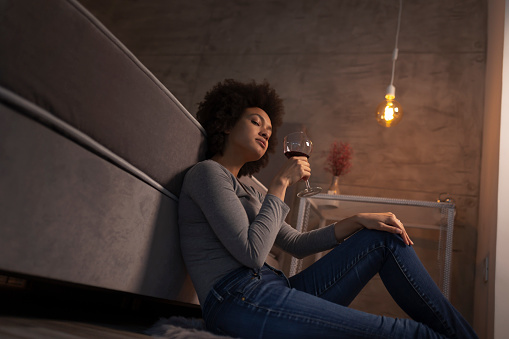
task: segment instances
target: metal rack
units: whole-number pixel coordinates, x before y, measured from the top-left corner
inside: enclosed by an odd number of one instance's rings
[[[327,221],[337,221],[361,212],[393,212],[403,223],[407,229],[415,228],[435,230],[439,232],[437,260],[440,272],[440,278],[437,284],[448,299],[449,297],[452,253],[455,206],[453,202],[441,202],[410,200],[375,197],[344,195],[318,194],[312,197],[300,199],[296,229],[303,232],[308,231],[310,214],[314,213],[319,219],[318,227],[324,227]],[[292,257],[290,269],[290,276],[300,272],[302,265],[302,261]],[[322,256],[318,253],[316,260]]]

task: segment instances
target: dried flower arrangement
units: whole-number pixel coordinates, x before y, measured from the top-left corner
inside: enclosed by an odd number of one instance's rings
[[[328,158],[327,159],[327,165],[325,168],[325,170],[336,176],[344,175],[351,171],[351,161],[353,153],[353,149],[348,142],[340,142],[335,141],[331,145]]]

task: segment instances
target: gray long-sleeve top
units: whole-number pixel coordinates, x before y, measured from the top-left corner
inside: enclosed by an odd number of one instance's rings
[[[284,221],[290,208],[276,196],[269,194],[265,196],[253,189],[242,184],[223,166],[212,160],[207,160],[197,164],[186,173],[179,199],[179,225],[181,246],[183,257],[202,306],[207,295],[216,282],[230,272],[240,267],[261,268],[274,243],[282,249],[299,258],[332,248],[337,245],[334,233],[334,225],[304,233],[298,232]]]

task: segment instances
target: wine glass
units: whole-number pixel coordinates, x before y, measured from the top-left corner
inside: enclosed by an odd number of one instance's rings
[[[287,135],[284,139],[284,153],[287,158],[290,158],[296,156],[305,156],[309,158],[313,148],[311,140],[308,137],[304,132],[295,132]],[[323,190],[319,187],[310,187],[309,183],[308,178],[304,178],[306,185],[306,189],[301,191],[296,195],[299,197],[309,197],[319,193]]]

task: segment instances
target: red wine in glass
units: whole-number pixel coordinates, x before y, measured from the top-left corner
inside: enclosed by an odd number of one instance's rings
[[[302,152],[294,151],[289,151],[284,153],[287,158],[302,156],[309,158],[309,155]]]
[[[295,132],[287,135],[284,139],[284,155],[288,158],[299,156],[306,156],[308,159],[312,151],[312,143],[311,141],[304,132]],[[319,193],[323,190],[319,187],[311,187],[307,178],[303,178],[306,184],[306,189],[301,191],[296,195],[299,197],[309,197]]]

